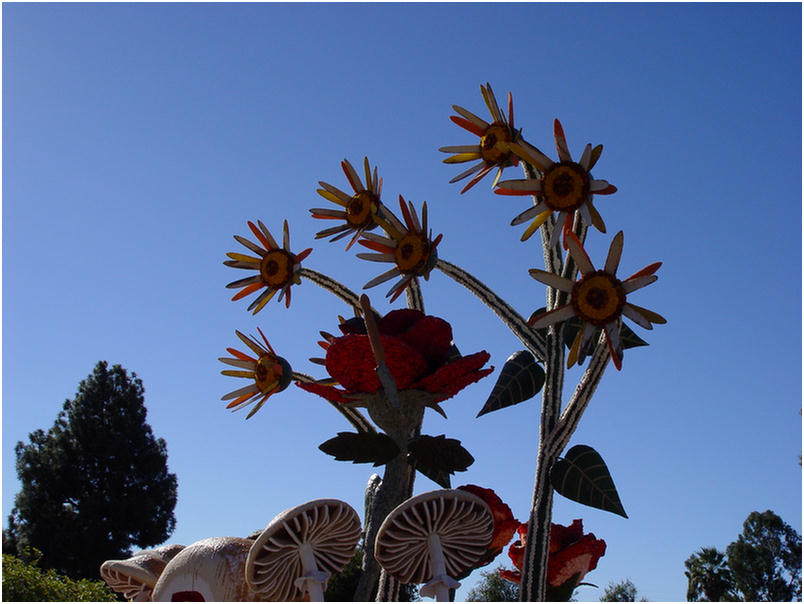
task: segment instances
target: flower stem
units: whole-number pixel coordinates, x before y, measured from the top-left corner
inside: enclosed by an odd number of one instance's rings
[[[564,377],[564,354],[563,335],[564,323],[549,327],[547,337],[547,354],[545,385],[543,391],[539,446],[537,458],[537,466],[522,573],[520,592],[520,601],[544,601],[546,596],[546,577],[552,510],[553,491],[549,478],[550,469],[555,462],[557,455],[552,446],[553,432],[561,410],[561,401]]]
[[[298,275],[309,280],[332,293],[344,301],[358,311],[360,310],[359,296],[348,288],[336,280],[323,274],[305,267],[299,269]]]
[[[330,404],[341,414],[343,415],[348,422],[360,432],[377,433],[374,427],[358,409],[352,408],[342,404],[325,399]],[[299,372],[294,371],[292,375],[292,379],[297,382],[315,382],[316,380],[310,376]]]
[[[470,291],[497,314],[503,322],[537,359],[544,361],[546,357],[545,337],[529,327],[525,319],[488,287],[466,271],[440,258],[436,264],[437,268]]]

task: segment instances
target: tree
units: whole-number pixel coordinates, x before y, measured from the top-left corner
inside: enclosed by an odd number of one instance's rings
[[[772,511],[768,510],[762,513],[756,511],[751,513],[743,524],[743,533],[727,547],[728,563],[732,573],[735,585],[741,592],[745,601],[788,601],[801,599],[801,566],[802,560],[801,539],[797,532]]]
[[[341,602],[350,601],[360,578],[363,573],[362,565],[364,549],[363,543],[361,543],[346,566],[338,573],[334,575],[328,580],[325,595],[325,601]],[[411,584],[402,584],[400,588],[398,602],[413,602],[420,601],[418,586]]]
[[[147,423],[143,383],[132,373],[130,378],[122,367],[101,361],[95,367],[93,373],[80,383],[75,398],[66,401],[53,426],[46,432],[40,429],[29,435],[29,445],[18,442],[15,449],[17,474],[22,484],[9,519],[9,540],[20,552],[29,547],[41,550],[41,567],[57,570],[74,578],[97,578],[99,565],[105,560],[129,557],[132,544],[144,548],[162,543],[174,530],[177,481],[175,475],[168,472],[166,442],[162,439],[156,439]]]
[[[600,598],[600,602],[643,602],[648,601],[644,598],[637,599],[638,596],[636,587],[630,579],[626,579],[616,583],[611,581]]]
[[[725,554],[715,548],[706,547],[688,558],[685,562],[686,569],[685,574],[688,580],[687,601],[735,601],[734,587],[732,575]]]
[[[514,602],[519,601],[519,586],[502,578],[498,572],[504,568],[500,566],[495,569],[490,571],[481,571],[481,579],[476,586],[469,591],[466,597],[466,601],[489,602]]]

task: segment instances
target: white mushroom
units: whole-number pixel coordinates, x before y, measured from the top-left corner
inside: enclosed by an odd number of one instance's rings
[[[153,590],[151,601],[206,601],[221,602],[254,601],[258,600],[255,594],[251,593],[245,581],[245,563],[253,541],[236,537],[214,537],[195,542],[182,550],[167,564]]]
[[[323,499],[306,503],[286,511],[275,517],[251,547],[246,566],[246,579],[251,588],[266,600],[279,601],[301,601],[309,597],[309,601],[323,601],[323,591],[331,574],[339,572],[351,560],[361,535],[360,519],[354,509],[342,501],[330,499]]]
[[[435,598],[439,601],[449,601],[449,589],[459,587],[460,583],[453,578],[476,565],[486,552],[492,538],[494,527],[493,516],[487,504],[479,498],[465,491],[448,489],[421,494],[406,501],[391,512],[381,526],[375,544],[375,557],[387,572],[403,583],[426,583],[420,590],[421,595]]]
[[[115,591],[123,595],[127,600],[137,602],[150,601],[153,590],[162,572],[170,560],[183,549],[184,545],[167,545],[162,547],[137,552],[132,557],[125,560],[107,560],[101,565],[100,574],[103,580]]]

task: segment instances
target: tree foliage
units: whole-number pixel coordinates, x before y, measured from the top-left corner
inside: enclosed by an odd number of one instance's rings
[[[84,602],[117,601],[117,596],[102,580],[92,581],[85,579],[76,581],[50,570],[38,568],[39,552],[28,550],[25,555],[31,562],[26,562],[13,556],[3,554],[2,559],[2,601],[20,601],[33,602],[56,601],[80,601]]]
[[[519,586],[506,580],[501,577],[499,571],[504,568],[500,566],[493,570],[480,572],[481,580],[468,593],[465,601],[476,602],[514,602],[519,601]]]
[[[685,562],[685,575],[688,581],[687,601],[707,601],[711,602],[728,601],[734,601],[737,597],[734,588],[733,578],[725,554],[715,548],[705,547],[698,552],[689,557]]]
[[[743,524],[743,533],[727,547],[725,553],[710,547],[703,548],[685,561],[685,574],[688,580],[687,601],[789,601],[801,598],[801,539],[794,529],[782,521],[780,517],[769,510],[763,513],[753,511]]]
[[[17,473],[22,485],[9,519],[10,548],[35,548],[41,551],[41,567],[56,570],[74,578],[97,578],[99,565],[105,560],[127,558],[132,545],[144,548],[162,543],[174,530],[177,481],[175,475],[168,472],[166,443],[163,439],[156,439],[147,423],[143,384],[133,373],[130,378],[122,367],[101,361],[95,366],[93,373],[80,383],[75,398],[66,401],[53,426],[46,432],[40,429],[30,434],[28,444],[19,442],[15,448]]]
[[[741,592],[745,601],[788,601],[801,599],[801,565],[802,561],[801,546],[801,539],[797,532],[772,511],[768,510],[762,513],[753,511],[743,524],[743,533],[727,547],[728,562],[732,572],[736,588]]]
[[[629,578],[619,582],[611,582],[605,589],[600,598],[600,602],[643,602],[648,601],[644,598],[638,598],[637,588]]]
[[[351,601],[356,588],[362,574],[363,545],[361,542],[349,563],[338,573],[334,575],[328,580],[324,601],[341,602]],[[403,602],[414,602],[420,600],[417,586],[412,584],[401,585],[398,601]]]

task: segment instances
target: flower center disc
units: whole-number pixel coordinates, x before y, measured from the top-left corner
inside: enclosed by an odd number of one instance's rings
[[[429,241],[418,235],[410,234],[403,237],[398,243],[394,253],[396,261],[397,267],[401,273],[406,274],[417,273],[426,266],[429,253]]]
[[[267,355],[259,358],[255,370],[255,380],[257,385],[261,392],[265,392],[275,386],[282,374],[282,369],[273,356]]]
[[[548,169],[543,178],[542,192],[545,202],[550,209],[560,211],[564,210],[568,211],[576,209],[581,206],[587,197],[589,189],[589,177],[587,172],[578,164],[574,162],[561,162]]]
[[[577,282],[572,291],[572,303],[577,316],[583,320],[591,323],[596,326],[601,326],[617,318],[621,313],[625,302],[626,296],[619,280],[604,271],[596,271]]]
[[[377,203],[377,199],[375,195],[368,191],[361,191],[353,196],[346,208],[346,218],[349,224],[355,227],[367,226],[373,222],[373,214],[376,213]]]
[[[511,154],[507,144],[513,140],[511,131],[507,124],[496,122],[488,127],[481,139],[480,144],[480,151],[482,159],[487,163],[492,164],[500,164],[509,163],[509,159]]]
[[[263,257],[260,266],[260,272],[263,282],[272,287],[276,288],[280,288],[286,285],[292,281],[293,273],[292,268],[294,259],[287,251],[280,249],[269,250]]]

